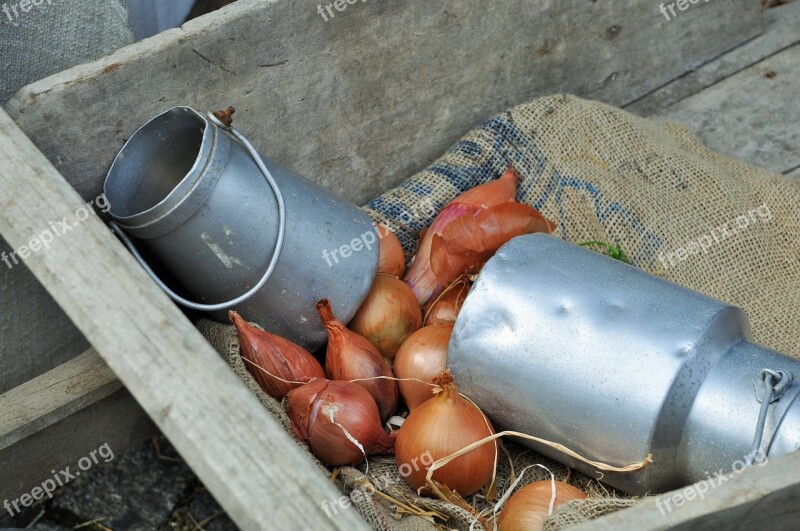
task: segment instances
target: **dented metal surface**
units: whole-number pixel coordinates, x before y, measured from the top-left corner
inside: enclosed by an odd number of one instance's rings
[[[653,453],[653,464],[634,473],[605,473],[602,481],[635,495],[660,491],[701,480],[720,471],[729,472],[750,453],[761,405],[754,388],[760,370],[765,368],[800,375],[800,362],[750,342],[749,323],[741,310],[654,276],[626,264],[547,235],[535,234],[512,239],[483,269],[458,315],[447,360],[462,393],[470,397],[486,412],[499,429],[512,429],[562,444],[587,458],[616,466],[635,464]],[[800,385],[795,379],[769,408],[761,449],[771,457],[800,449]],[[596,470],[553,449],[530,442],[534,449],[598,478]]]
[[[150,120],[129,139],[114,161],[104,186],[113,218],[128,234],[140,240],[191,295],[200,303],[222,303],[245,293],[260,281],[276,249],[279,220],[275,195],[254,160],[239,143],[203,115],[187,107],[176,107]],[[337,317],[346,322],[352,317],[369,290],[377,268],[379,251],[375,229],[369,216],[354,205],[262,156],[284,199],[286,216],[285,237],[274,272],[262,289],[234,309],[266,329],[312,349],[323,345],[327,335],[315,310],[315,302],[327,296],[332,302]],[[227,312],[214,313],[219,320],[227,321]],[[347,256],[335,252],[347,247]]]

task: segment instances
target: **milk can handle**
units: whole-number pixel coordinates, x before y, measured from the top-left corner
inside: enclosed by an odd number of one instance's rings
[[[212,123],[233,135],[235,139],[239,141],[251,156],[266,179],[273,191],[277,201],[279,221],[277,238],[273,255],[269,264],[264,274],[257,284],[244,294],[230,301],[214,304],[203,304],[191,301],[182,297],[169,288],[150,267],[141,255],[135,245],[125,232],[113,221],[109,222],[111,229],[117,235],[139,263],[161,289],[175,302],[189,308],[200,311],[210,312],[228,309],[245,301],[262,289],[274,271],[282,250],[284,241],[286,224],[286,216],[284,199],[280,190],[272,175],[253,146],[246,137],[234,128],[221,122],[213,113],[209,112],[208,117]]]

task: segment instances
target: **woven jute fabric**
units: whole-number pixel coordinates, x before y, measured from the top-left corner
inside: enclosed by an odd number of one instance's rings
[[[800,327],[796,326],[800,308],[800,184],[707,150],[692,133],[679,125],[644,119],[603,104],[563,95],[538,99],[496,116],[469,133],[431,166],[369,203],[364,209],[375,219],[394,229],[410,258],[417,244],[419,231],[430,224],[437,212],[459,193],[500,176],[511,164],[520,177],[517,199],[536,208],[558,224],[556,235],[571,242],[600,241],[620,246],[630,261],[640,268],[744,309],[751,321],[754,341],[794,356],[800,356]],[[415,494],[404,483],[391,457],[371,457],[368,464],[339,469],[335,481],[373,528],[383,530],[435,529],[428,515],[414,516],[387,496],[416,510],[439,514],[436,523],[451,529],[478,529],[493,516],[495,502],[487,500],[482,492],[467,498],[484,520],[455,505]],[[498,496],[537,480],[565,480],[589,493],[589,499],[569,502],[557,508],[545,523],[545,530],[556,531],[633,505],[638,501],[507,440],[500,458],[497,475]],[[285,426],[288,421],[280,404],[263,393],[240,359],[238,341],[233,327],[202,321],[200,328],[246,384]]]

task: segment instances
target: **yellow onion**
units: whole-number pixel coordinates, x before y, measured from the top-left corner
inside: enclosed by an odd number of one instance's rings
[[[419,405],[433,397],[432,385],[403,379],[417,379],[432,384],[435,378],[441,374],[446,368],[448,345],[453,328],[453,324],[433,324],[422,328],[413,333],[403,344],[397,353],[394,362],[394,374],[399,379],[398,384],[399,390],[405,401],[410,411],[414,411]]]
[[[378,224],[377,227],[379,238],[380,257],[379,260],[378,273],[383,273],[398,277],[402,277],[405,272],[405,258],[402,246],[396,235],[383,225]]]
[[[553,491],[553,482],[547,480],[532,483],[524,487],[510,497],[504,506],[498,518],[498,531],[538,531],[543,529],[544,522],[549,515]],[[587,498],[586,494],[579,489],[567,483],[555,481],[555,495],[554,508],[568,501]]]
[[[355,382],[368,391],[378,405],[381,420],[386,421],[395,410],[397,402],[397,387],[391,369],[375,346],[364,337],[348,329],[334,316],[328,299],[322,299],[316,306],[328,334],[325,370],[331,380],[360,380]]]
[[[428,491],[426,477],[428,469],[433,462],[451,455],[471,444],[494,434],[494,430],[485,415],[473,404],[460,395],[449,372],[444,372],[434,381],[442,390],[411,412],[398,433],[395,446],[396,462],[405,480],[412,489]],[[497,441],[490,441],[460,456],[433,472],[432,479],[463,496],[471,495],[489,482],[493,476],[497,449]]]
[[[454,323],[468,293],[470,288],[469,282],[462,277],[454,282],[424,308],[423,312],[424,318],[424,325],[440,323]]]
[[[393,357],[402,344],[410,334],[417,330],[422,325],[422,316],[421,309],[414,294],[407,284],[396,277],[379,272],[374,280],[369,293],[354,317],[348,325],[351,330],[365,337],[377,347],[384,357]]]
[[[379,453],[392,453],[395,440],[384,432],[376,403],[370,394],[360,386],[346,381],[328,381],[324,379],[316,379],[289,392],[286,397],[286,410],[291,422],[291,426],[297,438],[307,443],[314,455],[324,463],[330,466],[354,465],[360,462],[368,455]]]
[[[264,391],[272,397],[280,400],[291,390],[302,384],[293,382],[306,382],[316,378],[324,378],[325,374],[319,362],[306,350],[290,341],[252,326],[235,311],[229,311],[229,317],[238,331],[242,356],[247,362],[248,369]]]

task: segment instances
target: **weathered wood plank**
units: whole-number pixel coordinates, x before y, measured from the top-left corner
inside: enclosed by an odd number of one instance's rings
[[[710,86],[800,42],[800,2],[793,2],[780,7],[767,10],[764,17],[764,31],[760,36],[739,46],[717,58],[695,69],[625,106],[626,110],[644,116],[656,113]]]
[[[800,82],[800,45],[795,45],[744,70],[660,112],[656,116],[683,123],[696,132],[709,149],[779,173],[790,171],[800,166],[800,128],[797,121],[800,116],[800,98],[797,93]]]
[[[0,396],[0,448],[5,448],[33,434],[110,395],[123,387],[116,376],[94,350],[90,350],[44,374],[32,379]]]
[[[475,124],[511,106],[545,94],[569,92],[622,106],[760,33],[761,5],[753,0],[699,3],[669,22],[651,2],[593,2],[570,0],[555,2],[456,0],[392,2],[356,2],[326,21],[318,12],[318,2],[241,0],[226,8],[121,50],[94,63],[77,67],[25,87],[8,105],[9,113],[86,200],[99,194],[106,169],[126,138],[144,121],[172,105],[187,104],[203,110],[231,104],[238,109],[237,124],[265,154],[351,200],[362,203],[425,167]]]
[[[340,496],[327,479],[310,463],[289,435],[285,433],[186,318],[152,282],[97,217],[91,216],[51,243],[50,248],[27,255],[26,264],[81,331],[240,527],[247,529],[305,528],[312,529],[367,529],[355,510],[340,512],[335,519],[326,518],[320,503]],[[83,201],[4,111],[0,113],[0,233],[13,247],[28,245],[47,228],[46,219],[74,218]]]
[[[80,333],[23,263],[15,264],[10,257],[11,250],[0,238],[0,394],[5,392],[53,368],[86,350],[88,345]],[[2,258],[8,259],[8,265]]]
[[[571,528],[577,531],[594,531],[628,529],[644,531],[666,530],[695,531],[716,531],[722,529],[762,529],[795,531],[800,517],[800,451],[772,460],[764,466],[756,466],[714,486],[708,483],[703,486],[678,490],[658,496],[647,498],[635,507]],[[693,499],[680,501],[680,506],[676,506],[674,496],[680,492],[684,497],[688,491]],[[704,490],[703,499],[699,495],[699,490]]]

